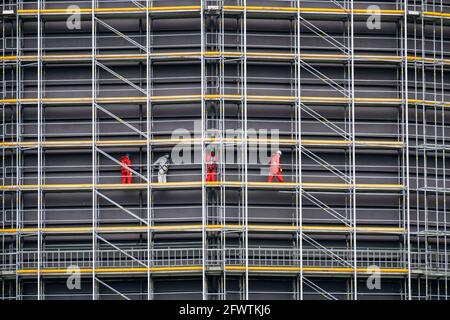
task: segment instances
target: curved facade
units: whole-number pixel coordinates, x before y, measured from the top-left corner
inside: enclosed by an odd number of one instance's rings
[[[1,205],[0,298],[11,299],[448,299],[448,199],[450,76],[450,6],[442,1],[372,1],[150,0],[26,1],[2,0],[2,38]],[[284,182],[267,182],[270,154],[281,149]],[[215,147],[218,159],[217,182],[207,182],[205,156]],[[172,155],[166,183],[157,182],[158,168],[152,164],[164,154]],[[133,183],[122,184],[119,158],[128,153],[132,161]]]

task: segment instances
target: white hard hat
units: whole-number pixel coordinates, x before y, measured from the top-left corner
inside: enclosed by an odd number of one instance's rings
[[[279,150],[278,149],[277,154],[281,155],[283,153]]]

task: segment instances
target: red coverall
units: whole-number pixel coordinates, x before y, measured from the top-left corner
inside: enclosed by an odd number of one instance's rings
[[[120,160],[121,165],[122,183],[123,184],[131,184],[132,182],[132,173],[130,169],[132,163],[130,158],[127,156],[123,156]]]
[[[281,175],[282,170],[280,166],[280,155],[277,153],[273,155],[270,161],[270,174],[268,178],[268,182],[272,182],[275,175],[279,182],[284,182],[284,180],[282,176]]]
[[[206,176],[206,182],[213,182],[217,181],[217,158],[215,155],[215,153],[211,153],[210,155],[206,155],[206,167],[207,171]]]

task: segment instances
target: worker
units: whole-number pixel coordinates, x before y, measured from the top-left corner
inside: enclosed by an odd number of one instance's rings
[[[268,182],[272,182],[275,175],[279,182],[284,182],[284,180],[281,174],[282,170],[282,169],[280,165],[280,158],[282,153],[279,149],[275,154],[272,155],[270,162],[270,173],[268,178]]]
[[[154,165],[157,166],[158,166],[158,183],[166,183],[167,181],[167,172],[169,168],[171,162],[169,156],[169,154],[165,154],[167,155],[162,156],[155,161]]]
[[[129,154],[124,155],[126,156],[121,157],[120,161],[121,167],[122,180],[122,184],[131,184],[132,182],[132,176],[131,167],[132,163]]]
[[[207,171],[206,176],[206,182],[213,182],[217,181],[217,157],[215,153],[215,148],[212,148],[210,154],[207,154],[205,158],[206,162],[206,167]]]

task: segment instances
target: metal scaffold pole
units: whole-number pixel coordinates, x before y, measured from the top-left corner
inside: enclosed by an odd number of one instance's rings
[[[297,160],[296,167],[296,182],[298,183],[296,204],[296,226],[298,229],[296,233],[299,261],[299,268],[300,268],[298,280],[298,294],[299,292],[298,300],[304,300],[304,288],[303,279],[304,275],[303,268],[303,254],[304,256],[303,247],[303,195],[302,184],[303,180],[302,175],[302,111],[301,104],[302,106],[301,79],[302,81],[301,63],[301,1],[296,1],[297,6],[296,31],[296,36],[295,40],[296,44],[296,48],[295,53],[296,53],[295,68],[296,86],[295,90],[297,95],[297,101],[295,106],[296,110],[297,124],[296,123],[297,145],[296,156]]]
[[[18,15],[16,17],[16,66],[15,97],[16,97],[15,112],[16,117],[15,124],[15,128],[16,132],[21,132],[22,108],[20,101],[22,94],[22,89],[23,83],[21,82],[22,78],[22,62],[17,58],[21,55],[22,49],[22,41],[18,41],[22,39],[22,25]],[[17,234],[15,238],[15,258],[17,262],[15,268],[15,283],[16,299],[22,299],[21,284],[19,276],[17,271],[21,268],[22,261],[22,257],[20,253],[22,249],[22,242],[21,235]],[[22,193],[20,189],[15,192],[15,209],[16,228],[22,228]],[[16,151],[15,162],[15,180],[17,185],[22,184],[22,150],[18,145],[15,150]],[[18,143],[22,141],[22,135],[18,134],[13,138]]]
[[[92,214],[91,218],[92,228],[92,283],[91,281],[92,289],[92,300],[97,300],[97,288],[96,273],[98,252],[97,251],[97,235],[96,231],[97,225],[97,191],[96,187],[97,181],[97,147],[96,143],[97,139],[97,110],[96,106],[97,90],[97,63],[96,59],[97,49],[96,47],[97,43],[97,37],[95,9],[97,6],[97,0],[91,0],[91,64],[91,136],[92,141],[91,150],[91,172],[92,176],[91,181],[92,185],[91,196]]]
[[[350,155],[351,163],[351,179],[352,183],[351,190],[351,195],[352,225],[353,229],[352,234],[353,262],[353,274],[354,300],[358,300],[358,277],[357,270],[358,266],[357,245],[357,235],[356,231],[357,223],[357,208],[356,210],[357,203],[356,198],[357,194],[356,189],[356,148],[355,103],[355,99],[356,95],[355,90],[355,58],[354,27],[354,0],[350,0],[350,41],[349,45],[350,55],[350,65],[348,78],[350,78],[350,109],[350,117],[351,157]]]
[[[428,235],[430,231],[429,220],[429,194],[428,185],[429,181],[428,170],[429,165],[428,154],[428,143],[427,128],[428,124],[427,113],[427,106],[423,103],[421,107],[422,111],[422,138],[423,174],[423,189],[424,221],[423,238],[418,240],[423,240],[425,265],[425,300],[429,300],[429,289],[428,268],[430,263],[429,260],[429,237]],[[425,48],[427,43],[425,33],[425,17],[421,16],[420,20],[421,24],[420,33],[421,31],[420,38],[421,39],[420,48],[421,56],[422,60],[420,64],[421,70],[421,96],[424,102],[427,96],[427,90],[429,82],[427,81],[426,62],[425,63],[426,52]],[[427,5],[425,1],[421,3],[422,12],[427,11]],[[420,292],[418,296],[421,296]]]
[[[220,295],[219,299],[223,300],[227,300],[227,272],[225,268],[227,264],[227,258],[226,254],[227,248],[227,232],[225,229],[227,222],[226,197],[226,190],[225,186],[220,186],[219,217],[223,230],[221,232],[221,245],[220,249],[221,265],[223,269],[223,275],[221,281]],[[225,26],[224,1],[220,0],[219,33],[218,39],[220,52],[221,52],[219,63],[219,94],[223,97],[225,94],[225,58],[223,54],[225,51]],[[220,124],[218,125],[219,129],[219,136],[223,138],[226,137],[226,130],[225,109],[226,107],[224,99],[222,97],[219,102],[219,111]],[[220,145],[220,162],[221,164],[220,179],[224,184],[226,181],[226,156],[227,146],[222,142]]]
[[[150,269],[152,265],[152,246],[153,234],[150,227],[153,225],[152,216],[152,206],[153,204],[151,183],[152,181],[152,165],[153,161],[152,156],[152,148],[150,141],[153,136],[152,133],[152,103],[151,99],[152,93],[152,64],[153,62],[150,56],[151,52],[151,40],[152,24],[149,9],[152,5],[153,0],[146,0],[146,24],[145,26],[146,30],[145,34],[146,38],[146,94],[147,92],[146,101],[146,133],[148,138],[146,146],[147,180],[148,178],[147,187],[147,266],[147,300],[153,300],[153,287]]]
[[[37,226],[38,230],[37,245],[38,256],[37,267],[38,270],[37,275],[37,299],[41,301],[43,292],[41,277],[42,255],[42,234],[41,230],[42,226],[43,210],[43,199],[42,186],[43,182],[42,171],[43,162],[42,149],[42,140],[43,136],[42,127],[42,114],[43,110],[42,99],[43,96],[42,91],[42,23],[40,11],[43,7],[43,1],[38,0],[37,29],[37,102],[37,136],[38,140],[37,147],[37,186],[38,184],[37,193]]]
[[[449,299],[448,281],[449,267],[448,243],[447,218],[447,197],[448,195],[446,174],[447,170],[447,165],[446,163],[447,159],[446,137],[445,126],[446,128],[445,109],[442,105],[440,110],[442,115],[441,116],[442,127],[441,132],[442,145],[444,146],[442,153],[442,175],[443,201],[442,205],[443,217],[443,240],[444,244],[443,249],[444,259],[444,291],[445,289],[444,297],[445,301]],[[442,104],[445,100],[445,85],[444,74],[446,70],[444,63],[440,63],[440,84],[441,88],[440,93],[440,101]],[[441,61],[444,61],[444,21],[441,17],[440,22],[440,57]],[[443,8],[443,0],[440,1],[441,11]]]
[[[200,25],[201,33],[200,41],[201,53],[201,71],[200,69],[201,77],[201,148],[200,152],[201,156],[200,162],[202,170],[201,177],[202,184],[201,188],[202,208],[202,282],[202,300],[208,300],[208,287],[206,271],[208,255],[207,246],[207,232],[206,228],[207,222],[207,215],[208,203],[206,183],[206,172],[205,168],[206,164],[205,158],[206,154],[205,150],[206,148],[206,120],[207,122],[206,113],[205,95],[206,77],[206,65],[204,53],[206,49],[205,24],[206,15],[205,12],[206,0],[201,0],[201,6],[200,17],[201,21]]]
[[[247,16],[247,0],[243,0],[244,9],[242,15],[242,29],[241,58],[240,63],[242,74],[241,73],[242,97],[241,104],[243,116],[242,121],[243,128],[241,146],[243,170],[243,201],[244,233],[243,237],[245,270],[244,273],[244,299],[249,301],[249,238],[248,225],[249,221],[248,216],[248,159],[248,124],[247,85]]]
[[[403,144],[404,142],[403,156],[405,165],[404,172],[404,183],[405,189],[404,191],[405,197],[404,201],[406,214],[406,227],[407,265],[408,272],[407,277],[407,292],[408,300],[412,300],[411,273],[411,234],[410,211],[410,181],[409,177],[410,173],[410,164],[409,157],[410,153],[409,146],[409,105],[408,101],[409,95],[409,77],[408,70],[409,70],[408,59],[408,0],[404,0],[404,4],[403,37],[403,73],[404,97],[403,95],[404,105],[402,109],[403,119]],[[405,218],[405,213],[402,217]]]

